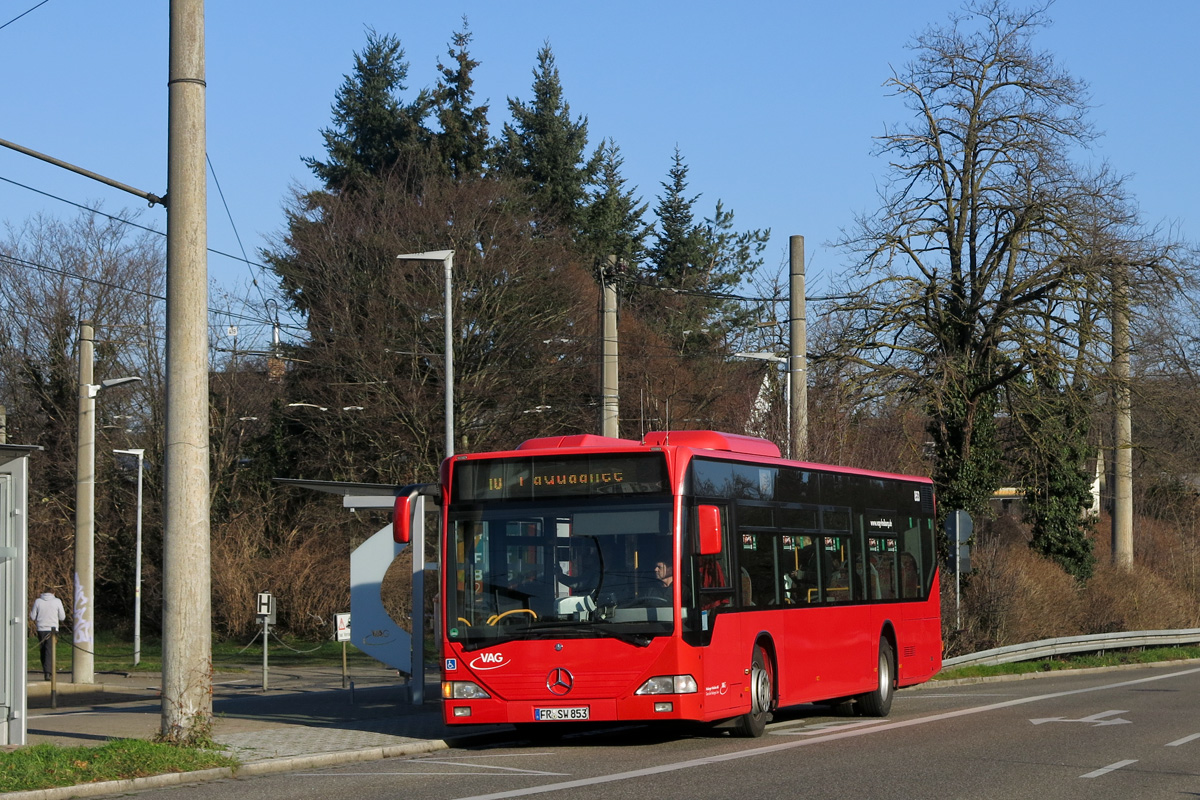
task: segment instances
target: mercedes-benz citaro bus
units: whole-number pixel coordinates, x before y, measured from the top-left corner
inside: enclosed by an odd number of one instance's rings
[[[397,498],[394,528],[397,541],[408,541],[412,498],[424,492],[440,502],[442,696],[445,720],[450,725],[509,723],[519,725],[673,720],[719,723],[747,736],[761,736],[774,708],[799,704],[853,702],[861,715],[887,716],[895,689],[929,680],[940,668],[942,655],[933,486],[927,478],[783,460],[777,447],[764,439],[712,431],[649,432],[642,441],[580,435],[532,439],[511,451],[456,455],[443,462],[439,484],[409,488]]]

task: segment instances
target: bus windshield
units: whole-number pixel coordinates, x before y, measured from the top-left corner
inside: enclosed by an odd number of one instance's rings
[[[623,496],[617,504],[611,496],[535,502],[486,503],[449,514],[446,551],[448,584],[445,605],[448,638],[475,649],[514,639],[613,636],[646,645],[652,637],[671,633],[673,621],[670,566],[672,562],[671,505],[665,499]]]

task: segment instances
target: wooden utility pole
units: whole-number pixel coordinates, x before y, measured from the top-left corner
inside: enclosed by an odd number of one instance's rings
[[[205,49],[203,0],[170,0],[167,263],[167,398],[165,454],[164,527],[162,735],[169,741],[187,741],[196,733],[206,731],[212,716],[209,480],[208,381],[205,131]]]

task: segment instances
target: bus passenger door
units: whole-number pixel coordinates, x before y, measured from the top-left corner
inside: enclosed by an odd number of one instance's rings
[[[685,567],[681,595],[684,641],[700,648],[701,670],[697,676],[706,714],[711,718],[718,718],[727,712],[731,715],[741,710],[745,668],[749,666],[751,655],[742,644],[741,622],[744,615],[733,613],[737,583],[731,564],[731,533],[729,505],[704,503],[693,506],[689,526],[689,535],[681,560]],[[713,522],[720,528],[719,539],[713,540]]]

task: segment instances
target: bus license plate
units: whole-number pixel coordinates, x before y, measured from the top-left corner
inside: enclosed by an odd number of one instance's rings
[[[559,708],[535,708],[534,711],[535,720],[540,721],[585,720],[589,720],[589,707],[563,707]]]

